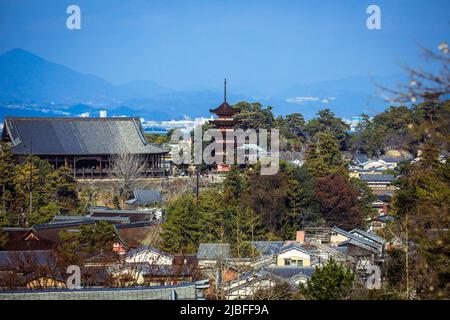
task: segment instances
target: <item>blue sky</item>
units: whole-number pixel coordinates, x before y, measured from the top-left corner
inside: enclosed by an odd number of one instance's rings
[[[224,76],[230,79],[230,87],[250,88],[270,95],[293,85],[338,79],[356,75],[370,75],[383,76],[401,73],[400,64],[418,65],[419,61],[417,42],[434,49],[440,41],[449,40],[450,20],[450,1],[443,0],[413,1],[393,0],[387,1],[341,0],[290,1],[284,0],[203,0],[165,1],[123,0],[50,1],[0,0],[0,53],[18,47],[28,50],[47,59],[85,73],[92,73],[116,84],[124,83],[133,80],[151,80],[176,89],[189,89],[221,86]],[[67,18],[66,9],[71,3],[81,6],[82,30],[67,30],[65,23]],[[366,25],[368,4],[378,4],[381,9],[382,30],[367,30]]]

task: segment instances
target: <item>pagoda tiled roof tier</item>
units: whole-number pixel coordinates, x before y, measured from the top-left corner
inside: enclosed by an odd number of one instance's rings
[[[210,112],[215,114],[218,115],[233,115],[237,113],[238,111],[234,108],[232,107],[225,101],[218,107],[214,109],[210,109]]]

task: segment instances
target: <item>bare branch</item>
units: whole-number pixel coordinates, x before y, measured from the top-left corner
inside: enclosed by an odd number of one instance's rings
[[[116,180],[116,187],[121,195],[127,196],[135,189],[139,187],[140,179],[144,176],[148,169],[148,162],[146,157],[142,155],[123,152],[113,156],[111,162],[110,171],[110,175],[112,179]]]
[[[415,103],[420,101],[433,99],[436,100],[444,97],[450,93],[450,79],[449,64],[450,60],[448,46],[446,43],[440,43],[439,48],[440,52],[438,53],[419,45],[419,46],[422,51],[422,55],[426,61],[433,62],[439,66],[439,71],[435,72],[417,69],[409,66],[403,66],[403,69],[408,73],[409,80],[407,84],[400,84],[395,88],[391,88],[378,84],[375,85],[382,91],[388,94],[388,96],[384,98],[390,102],[405,103]]]

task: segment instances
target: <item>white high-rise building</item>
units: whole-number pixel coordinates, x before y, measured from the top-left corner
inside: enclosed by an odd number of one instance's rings
[[[106,118],[107,116],[107,111],[105,110],[100,110],[100,118]]]

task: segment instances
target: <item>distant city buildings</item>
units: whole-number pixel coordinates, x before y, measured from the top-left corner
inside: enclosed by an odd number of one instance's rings
[[[212,120],[212,117],[208,118],[204,117],[199,118],[191,119],[187,118],[182,120],[172,120],[162,121],[148,120],[142,119],[142,125],[145,131],[149,132],[163,133],[173,129],[178,129],[190,131],[194,130],[195,126],[202,125]]]

